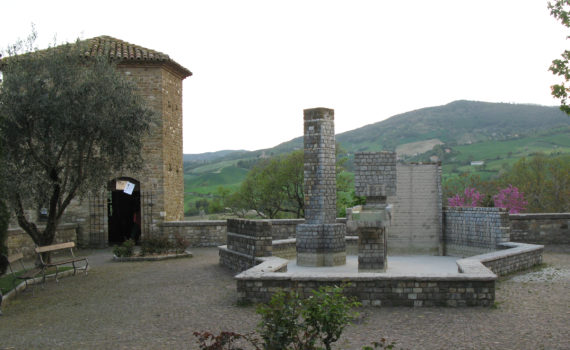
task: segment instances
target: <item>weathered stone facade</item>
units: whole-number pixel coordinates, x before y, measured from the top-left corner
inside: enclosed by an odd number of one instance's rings
[[[297,226],[297,264],[301,266],[329,266],[344,265],[346,261],[346,250],[345,245],[346,225],[336,223],[336,165],[334,123],[334,110],[325,108],[304,109],[304,190],[306,223]]]
[[[90,55],[106,56],[117,63],[117,69],[137,85],[139,94],[143,97],[145,102],[155,113],[155,118],[152,122],[149,135],[144,139],[142,152],[144,165],[140,173],[118,173],[116,179],[127,179],[136,183],[136,190],[140,198],[140,227],[143,236],[159,232],[158,224],[169,221],[183,220],[183,197],[184,193],[183,174],[182,129],[183,118],[182,111],[182,85],[184,79],[192,73],[162,53],[135,45],[111,37],[103,36],[87,40]],[[80,226],[78,239],[78,243],[83,246],[105,247],[108,243],[109,235],[108,205],[110,201],[110,188],[103,188],[100,192],[82,200],[76,199],[67,209],[63,221],[76,223]]]

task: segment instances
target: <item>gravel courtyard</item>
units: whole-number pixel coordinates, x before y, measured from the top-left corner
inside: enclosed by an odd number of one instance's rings
[[[241,307],[236,305],[235,283],[230,272],[219,266],[217,248],[194,248],[194,258],[152,262],[115,263],[111,261],[111,250],[82,251],[90,256],[91,269],[88,276],[80,275],[61,279],[59,285],[50,279],[43,289],[38,286],[33,296],[31,288],[10,301],[3,309],[5,315],[0,317],[0,349],[198,349],[193,332],[205,330],[216,332],[223,330],[245,333],[254,330],[259,319],[253,306]],[[497,285],[496,308],[362,308],[360,320],[346,329],[341,340],[337,344],[336,349],[357,349],[383,337],[397,342],[396,348],[413,349],[570,349],[570,246],[547,247],[544,258],[547,267],[539,271],[502,278]]]

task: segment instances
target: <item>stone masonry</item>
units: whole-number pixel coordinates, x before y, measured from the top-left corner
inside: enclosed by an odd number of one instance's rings
[[[272,242],[271,229],[272,223],[268,220],[255,220],[233,219],[227,219],[227,245],[220,247],[219,252],[220,260],[220,264],[238,272],[246,270],[258,264],[258,258],[272,256]]]
[[[155,117],[151,124],[150,133],[145,137],[142,152],[144,163],[142,171],[138,173],[124,173],[116,174],[116,178],[132,178],[140,183],[141,198],[145,198],[144,204],[141,200],[143,237],[150,234],[159,232],[159,224],[166,221],[177,221],[183,219],[183,197],[184,193],[182,147],[182,94],[183,80],[192,73],[163,53],[107,36],[101,36],[86,40],[88,47],[85,56],[105,56],[117,64],[117,69],[137,85],[138,91],[146,103],[155,113]],[[88,200],[75,200],[67,209],[63,221],[79,224],[78,244],[100,247],[107,245],[107,205],[108,189],[105,188]],[[105,231],[93,234],[93,229]]]
[[[470,256],[490,252],[499,249],[499,245],[510,241],[510,236],[509,215],[507,210],[502,208],[493,208],[479,207],[475,208],[467,207],[449,207],[444,210],[444,227],[445,255],[458,256]]]
[[[337,266],[346,264],[346,248],[345,243],[346,225],[336,223],[336,170],[334,120],[334,110],[325,108],[304,109],[304,190],[306,223],[297,226],[297,264],[301,266]]]
[[[396,194],[396,152],[364,152],[355,154],[355,195],[366,197],[366,204],[359,213],[353,213],[353,224],[358,234],[358,271],[383,272],[387,267],[387,250],[386,227],[389,223],[386,200],[388,195],[392,196]]]
[[[397,174],[396,169],[396,152],[361,152],[355,154],[355,194],[358,196],[365,196],[367,199],[367,203],[374,202],[383,198],[384,204],[387,196],[392,196],[396,195],[397,184],[396,179]]]

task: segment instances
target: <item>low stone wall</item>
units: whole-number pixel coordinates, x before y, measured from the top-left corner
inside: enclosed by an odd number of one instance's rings
[[[385,273],[361,273],[338,275],[332,275],[296,276],[286,271],[286,260],[275,257],[263,258],[262,263],[236,276],[238,296],[238,301],[244,303],[257,303],[269,301],[272,295],[279,290],[295,291],[302,297],[307,297],[311,295],[311,291],[323,286],[339,286],[349,281],[350,285],[345,288],[345,295],[357,298],[365,306],[488,306],[493,305],[495,297],[495,285],[496,275],[484,267],[472,273],[459,273],[445,276],[429,275],[408,276]]]
[[[471,257],[468,259],[473,260],[478,260],[486,267],[493,271],[496,275],[501,276],[516,272],[521,271],[542,263],[542,261],[544,246],[510,242],[500,244],[500,248],[505,249],[494,252]],[[461,260],[457,263],[460,264]]]
[[[7,240],[8,255],[10,255],[21,252],[27,259],[35,256],[35,245],[30,236],[20,228],[16,228],[9,228]],[[78,224],[60,224],[57,229],[53,244],[68,242],[72,241],[77,243],[77,232]],[[41,225],[38,230],[42,230],[44,229]]]
[[[443,234],[445,245],[445,255],[462,257],[475,255],[493,251],[499,248],[499,244],[509,241],[510,237],[509,217],[508,213],[505,209],[499,208],[448,207],[443,211],[444,223],[444,230]]]
[[[173,238],[176,233],[183,237],[189,242],[191,247],[200,247],[225,245],[227,240],[227,224],[226,220],[205,220],[201,221],[177,221],[163,222],[159,224],[159,233],[166,234]],[[265,221],[271,222],[271,234],[274,240],[278,240],[292,238],[296,238],[296,226],[305,222],[305,219],[270,219]],[[346,218],[337,218],[337,223],[346,223]],[[255,221],[262,221],[260,220],[252,220]]]
[[[267,220],[257,220],[227,219],[227,245],[223,246],[219,248],[220,264],[234,271],[238,272],[243,271],[252,267],[259,263],[256,258],[271,256],[272,252],[271,221]]]
[[[570,213],[531,213],[527,214],[510,214],[511,241],[528,243],[543,244],[570,244]]]
[[[227,236],[227,225],[226,220],[206,221],[182,221],[164,222],[158,225],[160,232],[167,235],[173,239],[176,234],[179,235],[189,242],[191,247],[198,247],[217,246],[226,244]]]

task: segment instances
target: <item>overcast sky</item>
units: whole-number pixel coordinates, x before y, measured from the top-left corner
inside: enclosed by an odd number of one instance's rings
[[[549,13],[546,0],[363,1],[262,0],[146,1],[27,1],[5,1],[0,8],[0,44],[2,48],[29,34],[33,22],[39,34],[38,45],[44,49],[55,37],[61,42],[107,35],[138,45],[163,52],[195,74],[184,81],[184,153],[198,153],[228,149],[254,150],[271,147],[303,134],[303,108],[326,107],[335,109],[335,127],[338,134],[411,110],[445,104],[458,99],[485,101],[559,105],[550,95],[550,86],[556,81],[548,70],[551,61],[556,58],[569,46],[565,38],[568,33]]]

